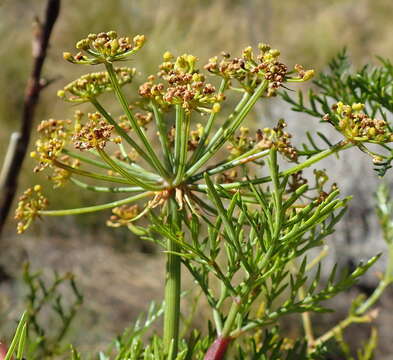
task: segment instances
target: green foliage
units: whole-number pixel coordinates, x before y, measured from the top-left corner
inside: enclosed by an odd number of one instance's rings
[[[162,246],[167,257],[165,299],[162,308],[151,307],[146,317],[119,337],[112,348],[100,354],[98,358],[171,360],[190,359],[221,360],[227,353],[240,359],[311,359],[326,358],[331,340],[351,323],[371,321],[374,317],[369,311],[391,281],[391,268],[371,297],[354,301],[348,317],[317,339],[313,333],[310,314],[330,311],[323,302],[350,288],[378,259],[378,254],[350,273],[322,267],[326,241],[345,212],[349,198],[340,198],[336,184],[327,189],[328,175],[314,168],[315,186],[310,186],[300,171],[313,166],[325,158],[355,146],[368,153],[387,172],[388,156],[372,152],[367,146],[372,144],[389,151],[393,135],[387,120],[372,119],[364,110],[364,104],[352,103],[344,84],[345,57],[342,53],[331,65],[332,75],[322,75],[316,83],[326,92],[321,95],[309,93],[311,108],[306,107],[300,94],[298,103],[283,95],[297,109],[319,117],[317,103],[329,113],[324,117],[345,139],[333,145],[323,133],[318,134],[325,144],[323,149],[307,134],[310,144],[298,150],[292,144],[283,119],[275,127],[258,130],[254,138],[249,136],[249,130],[242,126],[258,101],[274,97],[282,86],[309,80],[315,72],[296,65],[292,72],[279,59],[280,51],[259,43],[258,50],[246,47],[239,57],[232,58],[227,54],[212,58],[204,67],[206,75],[199,69],[196,56],[187,54],[177,57],[166,51],[157,74],[148,76],[137,92],[137,101],[131,101],[123,86],[128,86],[136,70],[116,69],[113,64],[135,54],[144,43],[144,36],[118,37],[114,31],[91,35],[77,43],[78,54],[65,53],[64,58],[74,64],[103,65],[106,72],[80,77],[57,94],[67,100],[88,102],[95,112],[86,115],[76,110],[75,120],[44,120],[38,128],[40,137],[31,156],[39,161],[36,171],[51,170],[49,177],[58,188],[70,182],[83,190],[113,193],[136,193],[108,203],[73,209],[50,210],[39,184],[21,196],[16,215],[19,233],[25,231],[32,221],[43,216],[75,215],[110,209],[113,214],[107,222],[112,227],[124,226],[142,238]],[[66,311],[57,292],[58,285],[67,278],[56,276],[53,285],[46,287],[36,275],[26,272],[25,277],[30,289],[30,323],[44,354],[30,356],[54,356],[82,298],[71,277],[71,285],[77,301]],[[179,330],[181,323],[181,267],[187,269],[204,295],[212,312],[207,334],[194,330],[182,337]],[[45,303],[53,301],[53,308],[62,321],[60,333],[52,340],[38,323],[37,314]],[[290,314],[298,314],[302,319],[305,336],[296,342],[286,338],[277,325],[280,319]],[[382,191],[379,210],[386,236],[391,236],[391,205]],[[98,99],[103,91],[113,92],[123,114],[117,117]],[[163,334],[149,328],[163,312]],[[206,80],[208,75],[220,80],[218,90]],[[150,222],[142,228],[135,223],[146,214]],[[373,351],[373,342],[362,353],[366,359]],[[72,348],[71,359],[82,359],[82,355]],[[237,105],[226,102],[228,94],[237,98]],[[159,138],[160,149],[153,147],[153,138]],[[227,160],[221,160],[227,143]],[[136,202],[140,200],[145,201],[142,211]],[[380,100],[365,99],[366,105]],[[331,109],[331,99],[338,101]],[[105,186],[95,184],[104,181]]]
[[[393,96],[393,66],[388,59],[377,58],[381,64],[377,67],[366,65],[358,71],[353,71],[346,53],[345,49],[329,62],[328,71],[320,74],[313,82],[316,90],[309,88],[307,95],[307,101],[305,102],[303,93],[299,91],[297,99],[292,98],[288,92],[281,92],[282,98],[292,105],[292,110],[305,113],[321,120],[329,122],[353,142],[363,151],[372,156],[378,174],[383,177],[393,161],[393,149],[388,143],[392,141],[390,137],[387,142],[376,141],[371,135],[364,138],[353,138],[346,133],[339,123],[340,117],[337,121],[337,112],[336,103],[352,105],[356,108],[357,104],[365,104],[361,107],[368,120],[380,117],[379,123],[386,127],[390,135],[393,130],[388,120],[388,114],[393,114],[393,105],[391,100]],[[303,145],[304,153],[310,155],[319,150],[310,134],[308,132],[309,145]],[[383,151],[376,153],[365,146],[364,143],[376,144],[380,145]],[[323,134],[316,133],[326,144],[330,144]],[[359,128],[363,126],[359,123],[358,127],[350,129],[358,136]],[[343,110],[352,114],[354,109],[350,110]],[[375,135],[375,130],[368,132]],[[376,133],[382,133],[378,129]]]
[[[26,295],[26,305],[29,327],[29,331],[27,337],[28,346],[26,351],[29,359],[35,359],[52,358],[64,353],[68,347],[65,337],[77,312],[83,301],[83,297],[77,286],[73,275],[69,273],[60,276],[56,271],[54,274],[54,278],[51,282],[45,281],[42,275],[38,272],[34,273],[30,271],[30,267],[27,263],[24,268],[23,276],[23,280],[28,291]],[[65,288],[75,297],[72,303],[65,305],[63,300]],[[42,323],[49,323],[43,317],[50,317],[52,325],[50,329],[46,328]]]

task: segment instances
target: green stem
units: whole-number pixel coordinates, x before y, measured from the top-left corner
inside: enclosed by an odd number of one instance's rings
[[[240,301],[237,299],[235,299],[231,306],[228,316],[224,324],[224,325],[221,336],[225,338],[229,336],[238,313],[239,313],[240,307]]]
[[[86,163],[106,170],[111,169],[110,166],[100,161],[87,157],[71,151],[67,149],[62,149],[62,153],[73,158],[81,161]]]
[[[274,147],[270,151],[269,167],[273,185],[273,191],[272,195],[274,203],[274,212],[275,218],[273,226],[273,235],[272,239],[273,243],[271,244],[272,248],[278,240],[280,233],[282,225],[282,216],[283,218],[282,209],[282,196],[283,190],[279,180],[280,179],[279,174],[279,170],[277,160],[277,151]]]
[[[243,165],[249,162],[257,160],[269,154],[270,150],[266,150],[255,152],[259,149],[254,149],[246,156],[242,155],[242,156],[233,160],[220,164],[216,165],[208,170],[202,172],[195,175],[188,179],[189,182],[192,183],[203,178],[205,174],[208,174],[209,176],[217,174],[240,165]]]
[[[134,163],[129,164],[119,160],[113,159],[119,166],[125,167],[134,174],[141,178],[145,179],[149,181],[158,182],[162,182],[163,180],[159,175],[149,172],[144,169],[138,165]],[[79,160],[88,164],[104,169],[108,170],[112,170],[111,166],[105,163],[98,160],[87,157],[71,151],[67,149],[63,149],[62,153],[66,155]],[[90,153],[99,158],[99,153],[91,149]]]
[[[91,99],[90,101],[95,107],[105,118],[108,122],[110,124],[114,126],[117,132],[130,146],[134,148],[141,157],[154,168],[154,164],[150,158],[141,148],[124,130],[111,116],[101,105],[96,99]]]
[[[353,323],[367,323],[371,321],[372,319],[370,316],[366,315],[362,316],[350,316],[341,321],[341,322],[326,333],[314,341],[313,345],[315,350],[318,346],[319,346],[325,343],[337,334],[340,333],[346,328]]]
[[[39,215],[48,216],[56,216],[73,215],[82,214],[104,210],[109,209],[120,206],[126,204],[154,195],[154,192],[148,191],[143,193],[130,197],[123,199],[100,205],[96,205],[87,207],[73,209],[53,210],[43,210],[38,212]]]
[[[121,167],[126,169],[134,176],[135,176],[140,179],[146,180],[153,183],[161,183],[161,184],[165,181],[160,176],[154,173],[148,171],[143,168],[135,163],[128,163],[124,161],[120,160],[116,158],[112,158],[113,161]],[[100,157],[100,154],[95,150],[91,150],[91,151],[95,156]],[[112,169],[112,167],[108,165],[109,168]]]
[[[248,94],[241,100],[240,110],[237,115],[230,121],[226,121],[223,126],[219,129],[211,141],[205,152],[201,157],[186,173],[187,177],[191,176],[213,156],[221,147],[234,133],[251,110],[259,98],[262,96],[268,85],[268,81],[263,81],[256,89],[250,98]]]
[[[141,192],[145,189],[138,187],[110,187],[96,186],[85,183],[71,177],[70,181],[76,185],[84,189],[97,192],[101,192],[120,193]]]
[[[174,169],[175,173],[177,173],[180,161],[181,151],[181,145],[183,129],[183,126],[185,114],[184,110],[181,105],[176,105],[175,129],[174,150]]]
[[[190,114],[185,114],[184,117],[184,123],[182,126],[182,131],[180,135],[180,148],[178,161],[176,173],[176,176],[173,182],[174,187],[175,186],[179,185],[182,181],[184,177],[184,174],[186,166],[187,149],[188,141],[188,137],[190,128],[190,124],[191,118]]]
[[[96,179],[99,180],[118,183],[124,184],[128,184],[129,186],[129,181],[123,178],[117,177],[98,174],[72,167],[56,160],[54,160],[53,163],[54,166],[61,168],[70,172],[71,173],[78,175]]]
[[[164,178],[168,178],[168,174],[166,170],[162,165],[160,160],[158,158],[144,132],[138,124],[131,111],[129,107],[129,104],[122,91],[121,90],[117,77],[112,64],[110,63],[105,63],[106,68],[113,88],[116,96],[120,103],[133,129],[137,135],[144,145],[148,153],[152,163],[154,167]]]
[[[290,175],[300,171],[329,156],[338,152],[349,148],[355,145],[351,143],[345,143],[339,142],[339,143],[311,157],[302,163],[295,166],[280,173],[279,176],[281,177]],[[250,185],[250,183],[255,185],[270,182],[272,179],[270,175],[265,177],[244,181],[240,181],[227,184],[220,184],[220,187],[227,189],[237,189],[237,188]],[[207,190],[207,185],[205,184],[191,185],[190,188],[201,190]]]
[[[151,101],[151,105],[157,126],[158,132],[163,154],[167,169],[169,172],[172,167],[172,162],[173,160],[171,156],[170,150],[170,146],[168,140],[168,130],[163,118],[163,114],[162,113],[158,107],[155,101]]]
[[[212,112],[205,127],[202,135],[196,149],[195,150],[189,162],[190,165],[193,165],[196,160],[200,158],[199,157],[205,145],[218,113],[216,112]],[[218,95],[222,95],[226,88],[228,83],[228,79],[222,79],[218,93]],[[234,111],[235,113],[236,111],[236,107]]]
[[[388,262],[384,277],[379,283],[377,287],[371,295],[356,311],[356,315],[362,315],[372,307],[379,299],[385,290],[389,285],[393,283],[393,244],[389,244],[388,249]]]
[[[181,286],[181,258],[175,253],[179,253],[181,249],[178,243],[172,239],[167,239],[167,261],[166,270],[165,293],[165,304],[164,327],[164,344],[167,354],[171,349],[171,358],[167,360],[174,360],[177,356],[179,337],[180,304]],[[172,226],[177,232],[181,232],[181,220],[179,216],[176,200],[173,197],[169,199],[169,210],[170,214],[169,218]]]
[[[107,155],[105,151],[97,147],[97,151],[101,157],[113,170],[121,175],[127,179],[133,184],[142,187],[143,189],[152,190],[156,190],[160,189],[160,187],[156,185],[152,185],[151,183],[140,181],[139,179],[128,172],[122,167],[118,165],[115,161],[113,161],[109,155]]]

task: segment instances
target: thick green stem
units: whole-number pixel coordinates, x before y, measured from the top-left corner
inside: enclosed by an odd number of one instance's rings
[[[227,318],[224,324],[224,325],[221,336],[225,338],[229,336],[231,331],[232,331],[233,325],[239,312],[240,308],[240,301],[239,299],[235,299],[231,307]]]
[[[180,307],[181,283],[181,258],[175,253],[179,253],[180,247],[178,243],[172,239],[168,239],[167,248],[168,253],[167,254],[166,277],[165,286],[165,304],[164,327],[164,344],[167,354],[171,349],[171,358],[167,360],[175,359],[178,351],[179,333]],[[174,229],[180,233],[181,229],[181,220],[179,216],[177,204],[175,199],[171,198],[169,201],[170,222]]]

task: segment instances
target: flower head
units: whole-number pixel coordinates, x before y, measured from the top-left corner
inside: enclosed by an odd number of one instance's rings
[[[155,76],[150,76],[147,82],[141,85],[139,89],[139,93],[143,98],[154,100],[166,110],[170,105],[181,105],[188,113],[192,110],[211,112],[214,111],[214,105],[224,100],[223,96],[217,94],[214,86],[205,82],[205,78],[196,67],[198,59],[194,55],[185,54],[174,59],[166,53],[164,55],[164,62],[160,65],[158,75],[162,82],[157,82]]]
[[[296,162],[298,157],[298,153],[295,147],[291,143],[291,135],[283,130],[287,125],[283,119],[280,119],[276,127],[272,128],[264,128],[263,130],[259,130],[257,134],[257,144],[254,146],[261,149],[269,149],[274,147],[289,160]]]
[[[73,63],[80,64],[89,64],[93,65],[101,63],[123,60],[136,52],[144,45],[145,41],[144,35],[137,35],[132,39],[128,37],[119,37],[115,31],[110,31],[108,32],[104,32],[97,34],[89,34],[88,37],[77,42],[76,47],[80,52],[74,55],[68,52],[63,54],[64,59]]]
[[[39,211],[46,209],[48,206],[48,201],[42,194],[40,185],[35,185],[35,186],[26,190],[23,195],[19,197],[19,200],[15,214],[15,219],[19,221],[17,225],[17,229],[18,235],[22,233],[28,228],[35,218],[39,216]]]
[[[107,142],[112,140],[111,137],[114,127],[106,122],[99,113],[88,114],[89,121],[85,124],[80,125],[80,128],[78,132],[76,132],[72,138],[75,148],[82,150],[93,149],[97,148],[102,149],[105,147]]]
[[[139,209],[138,205],[121,205],[123,206],[113,208],[112,211],[113,214],[107,222],[107,225],[111,227],[115,227],[126,226],[139,214]]]
[[[61,98],[67,101],[81,103],[90,101],[104,92],[112,91],[113,89],[109,76],[107,72],[97,72],[84,75],[65,86],[63,90],[59,90],[57,94]],[[136,71],[134,68],[123,67],[115,69],[119,85],[122,86],[132,81]]]
[[[48,179],[53,182],[55,188],[61,187],[65,185],[71,177],[72,173],[64,168],[54,167],[53,170],[52,174],[48,176]],[[66,155],[59,157],[59,159],[61,163],[73,168],[78,168],[80,165],[80,161],[76,159],[72,159],[72,158]]]
[[[39,139],[35,142],[36,150],[31,153],[31,157],[36,159],[40,162],[34,169],[35,172],[40,171],[51,165],[53,161],[57,158],[71,138],[70,120],[61,120],[49,119],[41,122],[37,128],[37,132],[39,133]]]
[[[341,102],[339,102],[332,107],[334,115],[334,119],[327,115],[324,118],[325,121],[330,121],[348,140],[356,142],[361,142],[374,141],[380,143],[387,143],[393,141],[393,134],[385,120],[379,119],[374,119],[363,113],[364,105],[365,104],[355,103],[351,105],[347,105]]]

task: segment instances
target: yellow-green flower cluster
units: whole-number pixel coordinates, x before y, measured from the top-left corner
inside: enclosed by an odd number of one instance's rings
[[[141,85],[139,89],[139,93],[142,97],[156,101],[162,108],[166,109],[170,105],[181,105],[188,113],[192,110],[211,112],[218,112],[220,109],[219,103],[225,99],[222,95],[217,94],[214,86],[205,82],[205,77],[200,73],[196,67],[197,58],[192,55],[185,54],[175,59],[167,51],[164,55],[164,61],[160,66],[158,77],[165,81],[166,84],[160,82],[156,83],[156,76],[150,76],[147,82]]]
[[[70,120],[61,120],[49,119],[41,122],[37,128],[40,138],[35,142],[36,150],[30,153],[31,157],[38,160],[39,164],[34,169],[35,172],[40,171],[52,164],[53,162],[59,155],[65,146],[69,141],[71,137]]]
[[[351,105],[347,105],[341,102],[339,102],[333,106],[335,118],[333,119],[328,115],[326,115],[323,120],[332,122],[337,129],[349,140],[355,142],[366,142],[387,143],[393,141],[393,134],[386,121],[379,119],[375,119],[371,118],[363,112],[364,104],[356,103]]]
[[[230,154],[229,159],[234,159],[240,156],[248,151],[252,149],[255,143],[254,139],[249,136],[249,128],[243,127],[242,126],[239,130],[239,134],[231,138],[230,141],[231,144],[228,147],[229,152],[230,150]]]
[[[104,92],[112,91],[113,90],[108,73],[106,72],[96,72],[94,73],[86,74],[66,85],[63,90],[59,90],[57,94],[61,98],[67,101],[81,103],[90,101],[94,99]],[[134,68],[123,67],[115,69],[119,85],[122,86],[132,81],[136,71]]]
[[[19,199],[16,210],[15,215],[15,219],[18,220],[17,229],[18,234],[23,233],[29,226],[34,219],[39,215],[39,211],[46,209],[48,206],[48,201],[43,195],[41,191],[42,190],[40,185],[36,185],[33,187],[27,189]]]
[[[54,183],[54,188],[56,188],[64,186],[69,180],[72,174],[71,172],[65,169],[57,167],[54,167],[53,170],[52,174],[48,176],[48,179]],[[59,157],[59,160],[61,163],[73,168],[78,168],[80,165],[80,161],[76,159],[73,159],[66,155]]]
[[[73,55],[66,51],[63,55],[64,59],[73,63],[82,64],[92,64],[92,65],[101,63],[117,61],[126,59],[128,56],[132,55],[140,49],[146,41],[144,35],[137,35],[132,39],[128,37],[119,37],[115,31],[110,31],[106,33],[104,32],[97,34],[89,34],[87,38],[81,40],[76,44],[76,48],[81,51],[75,55]]]
[[[113,214],[107,222],[107,226],[113,227],[117,227],[126,226],[139,214],[139,209],[138,205],[121,205],[123,206],[113,208],[112,211]]]

